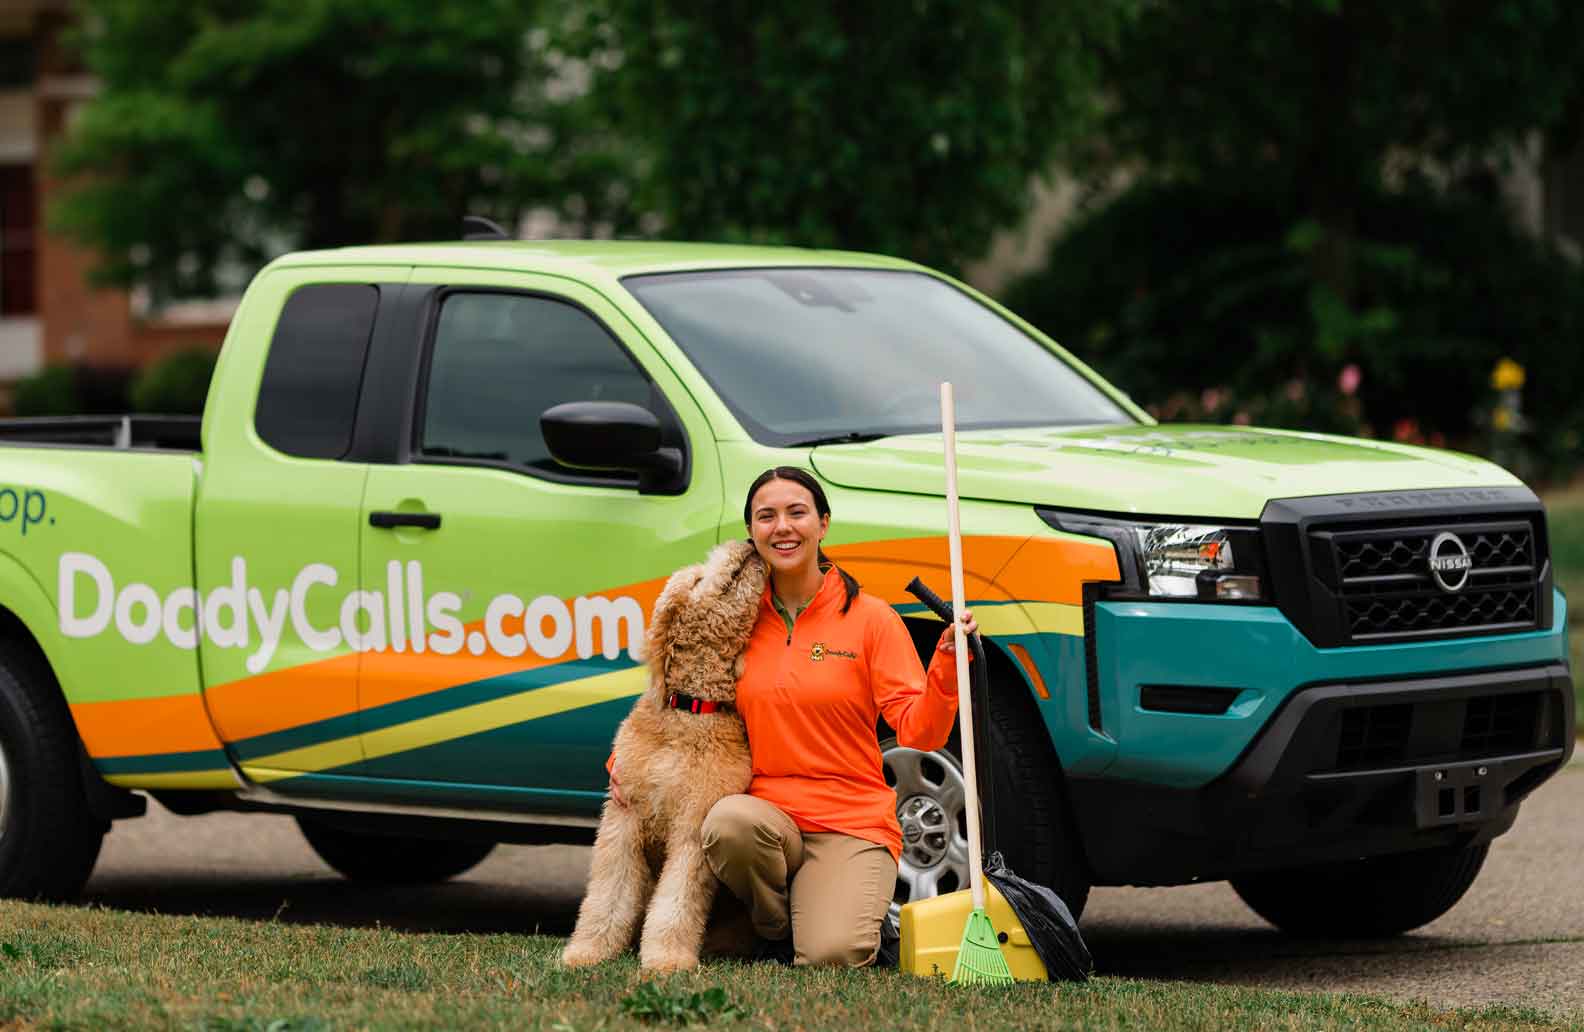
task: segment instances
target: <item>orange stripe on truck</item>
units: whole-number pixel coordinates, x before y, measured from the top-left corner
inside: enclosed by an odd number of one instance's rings
[[[1066,539],[975,536],[963,540],[965,591],[969,599],[1081,604],[1083,583],[1093,581],[1116,581],[1119,577],[1114,548],[1109,543]],[[916,574],[944,598],[950,594],[948,542],[945,536],[870,542],[829,547],[826,554],[850,572],[865,589],[895,605],[916,602],[904,587]]]
[[[1110,543],[1041,538],[1030,538],[996,578],[998,584],[1012,597],[1025,601],[1081,604],[1083,583],[1117,581],[1120,577],[1114,548]]]
[[[216,727],[225,740],[233,742],[345,715],[356,710],[344,704],[344,700],[355,699],[360,661],[366,658],[357,653],[348,653],[330,658],[270,672],[207,688],[206,694],[212,703]]]
[[[89,754],[95,758],[218,750],[223,748],[212,727],[201,697],[195,693],[152,698],[75,703],[70,708],[80,736]]]
[[[826,554],[859,581],[863,589],[894,605],[916,603],[917,599],[906,591],[906,584],[916,575],[943,598],[951,595],[949,549],[945,536],[893,539],[825,547]],[[1011,596],[995,582],[995,576],[1016,552],[1025,539],[1019,537],[978,536],[963,538],[965,590],[968,597],[978,599],[1011,600]]]

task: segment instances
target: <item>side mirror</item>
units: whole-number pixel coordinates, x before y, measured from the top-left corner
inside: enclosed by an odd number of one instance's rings
[[[649,493],[672,493],[685,486],[685,466],[680,449],[662,447],[661,425],[655,414],[640,406],[624,402],[579,401],[560,404],[546,410],[540,417],[541,432],[551,456],[558,462],[573,469],[633,471],[640,474],[640,490]]]

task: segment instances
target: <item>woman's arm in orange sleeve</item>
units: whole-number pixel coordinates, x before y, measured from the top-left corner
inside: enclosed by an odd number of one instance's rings
[[[886,721],[895,731],[900,744],[909,748],[932,750],[944,746],[950,734],[957,712],[957,695],[955,662],[952,656],[937,649],[933,652],[927,675],[904,623],[894,610],[886,610],[868,629],[871,686],[875,700]]]
[[[625,806],[626,802],[621,793],[619,780],[614,768],[614,748],[607,759],[605,766],[609,776],[609,794],[612,800],[621,806]]]

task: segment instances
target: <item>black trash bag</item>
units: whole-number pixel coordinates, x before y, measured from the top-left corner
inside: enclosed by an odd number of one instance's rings
[[[985,862],[985,876],[1007,901],[1043,963],[1051,981],[1086,981],[1093,970],[1093,960],[1068,907],[1053,890],[1022,878],[1008,869],[999,851],[994,851]]]

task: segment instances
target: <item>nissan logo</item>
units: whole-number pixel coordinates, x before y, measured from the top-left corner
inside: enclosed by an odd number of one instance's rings
[[[1428,553],[1428,564],[1432,579],[1443,591],[1451,593],[1459,591],[1466,585],[1473,562],[1459,536],[1449,532],[1441,532],[1432,540]]]

